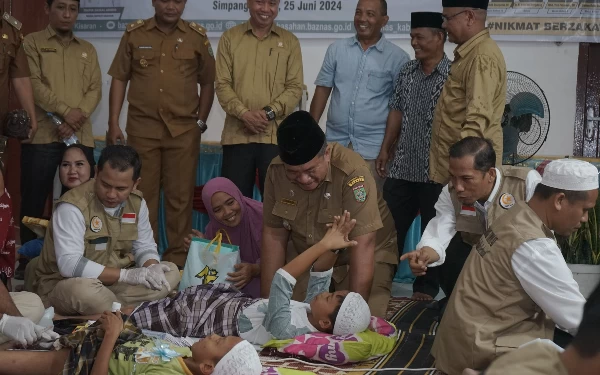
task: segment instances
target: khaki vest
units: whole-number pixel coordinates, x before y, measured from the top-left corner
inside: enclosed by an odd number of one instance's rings
[[[432,351],[438,369],[450,375],[460,375],[465,368],[483,369],[498,355],[511,351],[536,338],[553,339],[554,324],[528,295],[522,287],[513,270],[511,262],[512,255],[519,246],[529,240],[543,238],[554,239],[552,232],[542,222],[533,210],[524,202],[518,202],[510,212],[496,220],[473,248],[464,266],[451,296],[435,339]]]
[[[131,252],[133,243],[138,237],[138,227],[139,213],[142,201],[142,196],[141,192],[134,190],[125,203],[122,213],[135,213],[135,223],[121,223],[121,217],[112,217],[106,213],[102,204],[96,197],[94,188],[95,180],[93,179],[65,193],[57,203],[69,203],[77,207],[82,212],[86,226],[84,237],[85,247],[83,257],[108,267],[125,268],[133,264],[133,256]],[[45,303],[46,297],[60,280],[66,279],[60,274],[57,264],[53,239],[53,225],[51,220],[46,233],[44,244],[36,272],[36,279],[34,283],[34,288]]]
[[[485,375],[506,375],[510,374],[521,375],[569,375],[565,366],[561,360],[559,351],[549,344],[541,342],[529,344],[525,347],[503,356],[497,360],[485,371]]]
[[[526,178],[531,169],[522,167],[503,166],[497,169],[500,171],[501,179],[500,185],[495,197],[493,203],[487,210],[487,225],[488,227],[501,215],[514,206],[514,203],[521,201],[526,202]],[[462,205],[458,199],[456,192],[451,183],[449,183],[449,191],[455,211],[456,223],[456,231],[461,233],[461,237],[466,244],[475,245],[486,229],[484,222],[486,218],[481,217],[479,211],[475,209],[476,215],[472,216],[461,214],[462,209]],[[511,194],[513,205],[507,205],[502,201],[510,197]],[[469,206],[474,209],[474,206]]]

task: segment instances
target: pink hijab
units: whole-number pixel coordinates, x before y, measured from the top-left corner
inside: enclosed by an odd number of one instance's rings
[[[240,256],[243,263],[260,264],[262,234],[263,214],[263,203],[255,200],[245,197],[233,182],[226,178],[218,177],[207,182],[202,191],[202,199],[208,213],[210,220],[205,230],[205,238],[209,239],[213,239],[219,229],[228,234],[232,244],[239,246]],[[241,220],[238,226],[234,227],[227,226],[219,222],[214,216],[212,204],[212,196],[218,192],[223,192],[233,197],[241,205]],[[256,298],[260,298],[260,277],[255,277],[247,286],[242,289],[242,291]],[[226,236],[222,239],[227,242]]]

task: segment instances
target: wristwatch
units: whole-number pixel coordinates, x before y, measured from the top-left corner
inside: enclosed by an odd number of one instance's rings
[[[269,121],[273,121],[276,117],[276,115],[272,108],[268,106],[267,106],[262,109],[265,111],[267,118]]]
[[[208,127],[206,123],[202,120],[198,119],[197,121],[197,125],[198,125],[201,131],[201,133],[204,133],[207,129]]]

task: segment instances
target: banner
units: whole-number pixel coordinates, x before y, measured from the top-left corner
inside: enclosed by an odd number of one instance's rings
[[[498,0],[491,0],[488,11],[488,26],[496,40],[527,41],[587,42],[600,42],[600,0],[516,0],[512,1]],[[357,0],[281,0],[277,20],[278,25],[294,33],[300,38],[338,38],[350,36],[354,33],[353,21]],[[128,24],[137,20],[153,17],[154,11],[151,0],[81,0],[81,8],[76,28],[78,35],[84,37],[120,37]],[[182,18],[204,25],[211,37],[218,37],[226,30],[240,23],[247,21],[249,17],[246,0],[189,0]],[[390,20],[383,30],[388,38],[408,38],[410,31],[410,13],[416,11],[441,11],[441,0],[388,0],[388,13]]]

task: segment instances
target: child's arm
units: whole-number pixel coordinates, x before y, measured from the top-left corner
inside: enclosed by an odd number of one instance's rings
[[[319,242],[300,254],[289,263],[282,268],[296,279],[311,267],[316,260],[321,256],[331,250],[335,250],[347,247],[355,246],[357,242],[348,240],[348,235],[352,230],[356,223],[355,219],[350,220],[350,213],[346,211],[340,218],[336,217],[331,227],[323,238]]]
[[[108,374],[110,357],[120,333],[123,329],[124,324],[120,312],[113,313],[106,311],[102,315],[98,320],[101,324],[101,327],[104,331],[104,336],[103,341],[97,353],[92,370],[90,375],[104,375]]]

